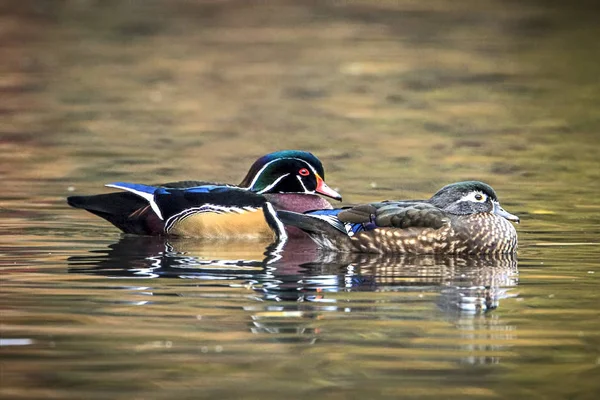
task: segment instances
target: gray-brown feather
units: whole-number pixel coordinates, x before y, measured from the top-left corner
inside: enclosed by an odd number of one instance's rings
[[[401,228],[418,227],[438,229],[451,221],[446,213],[440,209],[427,203],[417,203],[409,206],[405,206],[397,204],[391,204],[377,209],[375,220],[376,225],[382,227],[394,227]]]
[[[339,229],[335,232],[337,237],[328,241],[318,240],[328,248],[340,251],[347,251],[349,237],[352,251],[371,253],[444,254],[487,254],[514,253],[517,248],[517,233],[510,221],[519,223],[519,218],[501,208],[496,194],[490,186],[484,183],[475,181],[466,181],[447,185],[441,189],[428,200],[388,201],[359,205],[342,210],[337,214],[338,222],[345,223],[348,234]],[[320,231],[321,236],[326,235],[325,230]],[[343,236],[343,246],[338,245]],[[363,224],[358,227],[351,224]]]
[[[372,218],[375,214],[377,210],[376,206],[373,204],[362,204],[342,211],[338,214],[338,218],[343,222],[348,223],[367,223],[371,222]]]
[[[444,224],[439,228],[407,227],[409,228],[387,227],[377,228],[373,230],[360,232],[352,237],[352,243],[357,251],[375,253],[436,254],[440,253],[451,254],[472,253],[485,254],[514,252],[517,248],[517,238],[516,231],[511,223],[500,217],[487,213],[464,216],[449,216],[449,222]]]

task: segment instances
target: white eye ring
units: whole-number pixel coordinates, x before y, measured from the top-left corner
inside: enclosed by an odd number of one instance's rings
[[[478,203],[485,203],[488,197],[486,194],[476,191],[478,192],[471,192],[466,195],[462,197],[460,201],[468,201]]]

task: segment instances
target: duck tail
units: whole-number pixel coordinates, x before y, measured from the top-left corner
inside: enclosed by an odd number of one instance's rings
[[[342,252],[349,252],[354,251],[351,239],[342,227],[332,225],[329,221],[316,216],[288,211],[281,210],[276,213],[278,217],[285,225],[297,227],[303,231],[320,247],[324,249]]]
[[[126,233],[153,235],[161,233],[164,224],[151,209],[146,200],[132,193],[124,192],[120,193],[111,193],[87,196],[72,196],[67,198],[67,203],[72,207],[85,210],[106,220]]]

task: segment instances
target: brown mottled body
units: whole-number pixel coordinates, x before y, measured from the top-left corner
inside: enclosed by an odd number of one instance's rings
[[[352,247],[347,250],[374,253],[445,254],[480,254],[509,253],[517,251],[517,234],[513,225],[505,219],[491,213],[480,213],[471,215],[451,216],[449,221],[439,229],[415,227],[404,228],[384,227],[368,231],[359,232],[350,238]]]
[[[504,254],[515,253],[517,249],[517,233],[511,222],[519,223],[520,219],[502,208],[494,191],[488,184],[476,181],[465,181],[444,186],[428,200],[409,200],[389,201],[361,204],[331,211],[319,210],[302,214],[288,211],[278,211],[278,216],[285,225],[296,227],[307,233],[312,240],[321,248],[335,251],[392,254]]]

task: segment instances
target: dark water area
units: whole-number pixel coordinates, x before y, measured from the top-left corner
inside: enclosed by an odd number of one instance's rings
[[[600,97],[598,8],[593,2],[409,1],[41,1],[8,1],[0,4],[0,243],[0,397],[8,399],[209,398],[475,398],[596,399],[600,394]],[[238,183],[256,157],[280,149],[308,149],[324,162],[328,184],[344,195],[344,204],[387,199],[426,198],[446,183],[470,179],[485,181],[495,188],[505,209],[519,216],[519,255],[496,257],[385,256],[318,252],[311,243],[295,241],[281,251],[264,244],[125,236],[101,219],[66,206],[67,195],[108,192],[102,185],[119,180],[148,183],[201,179]]]

